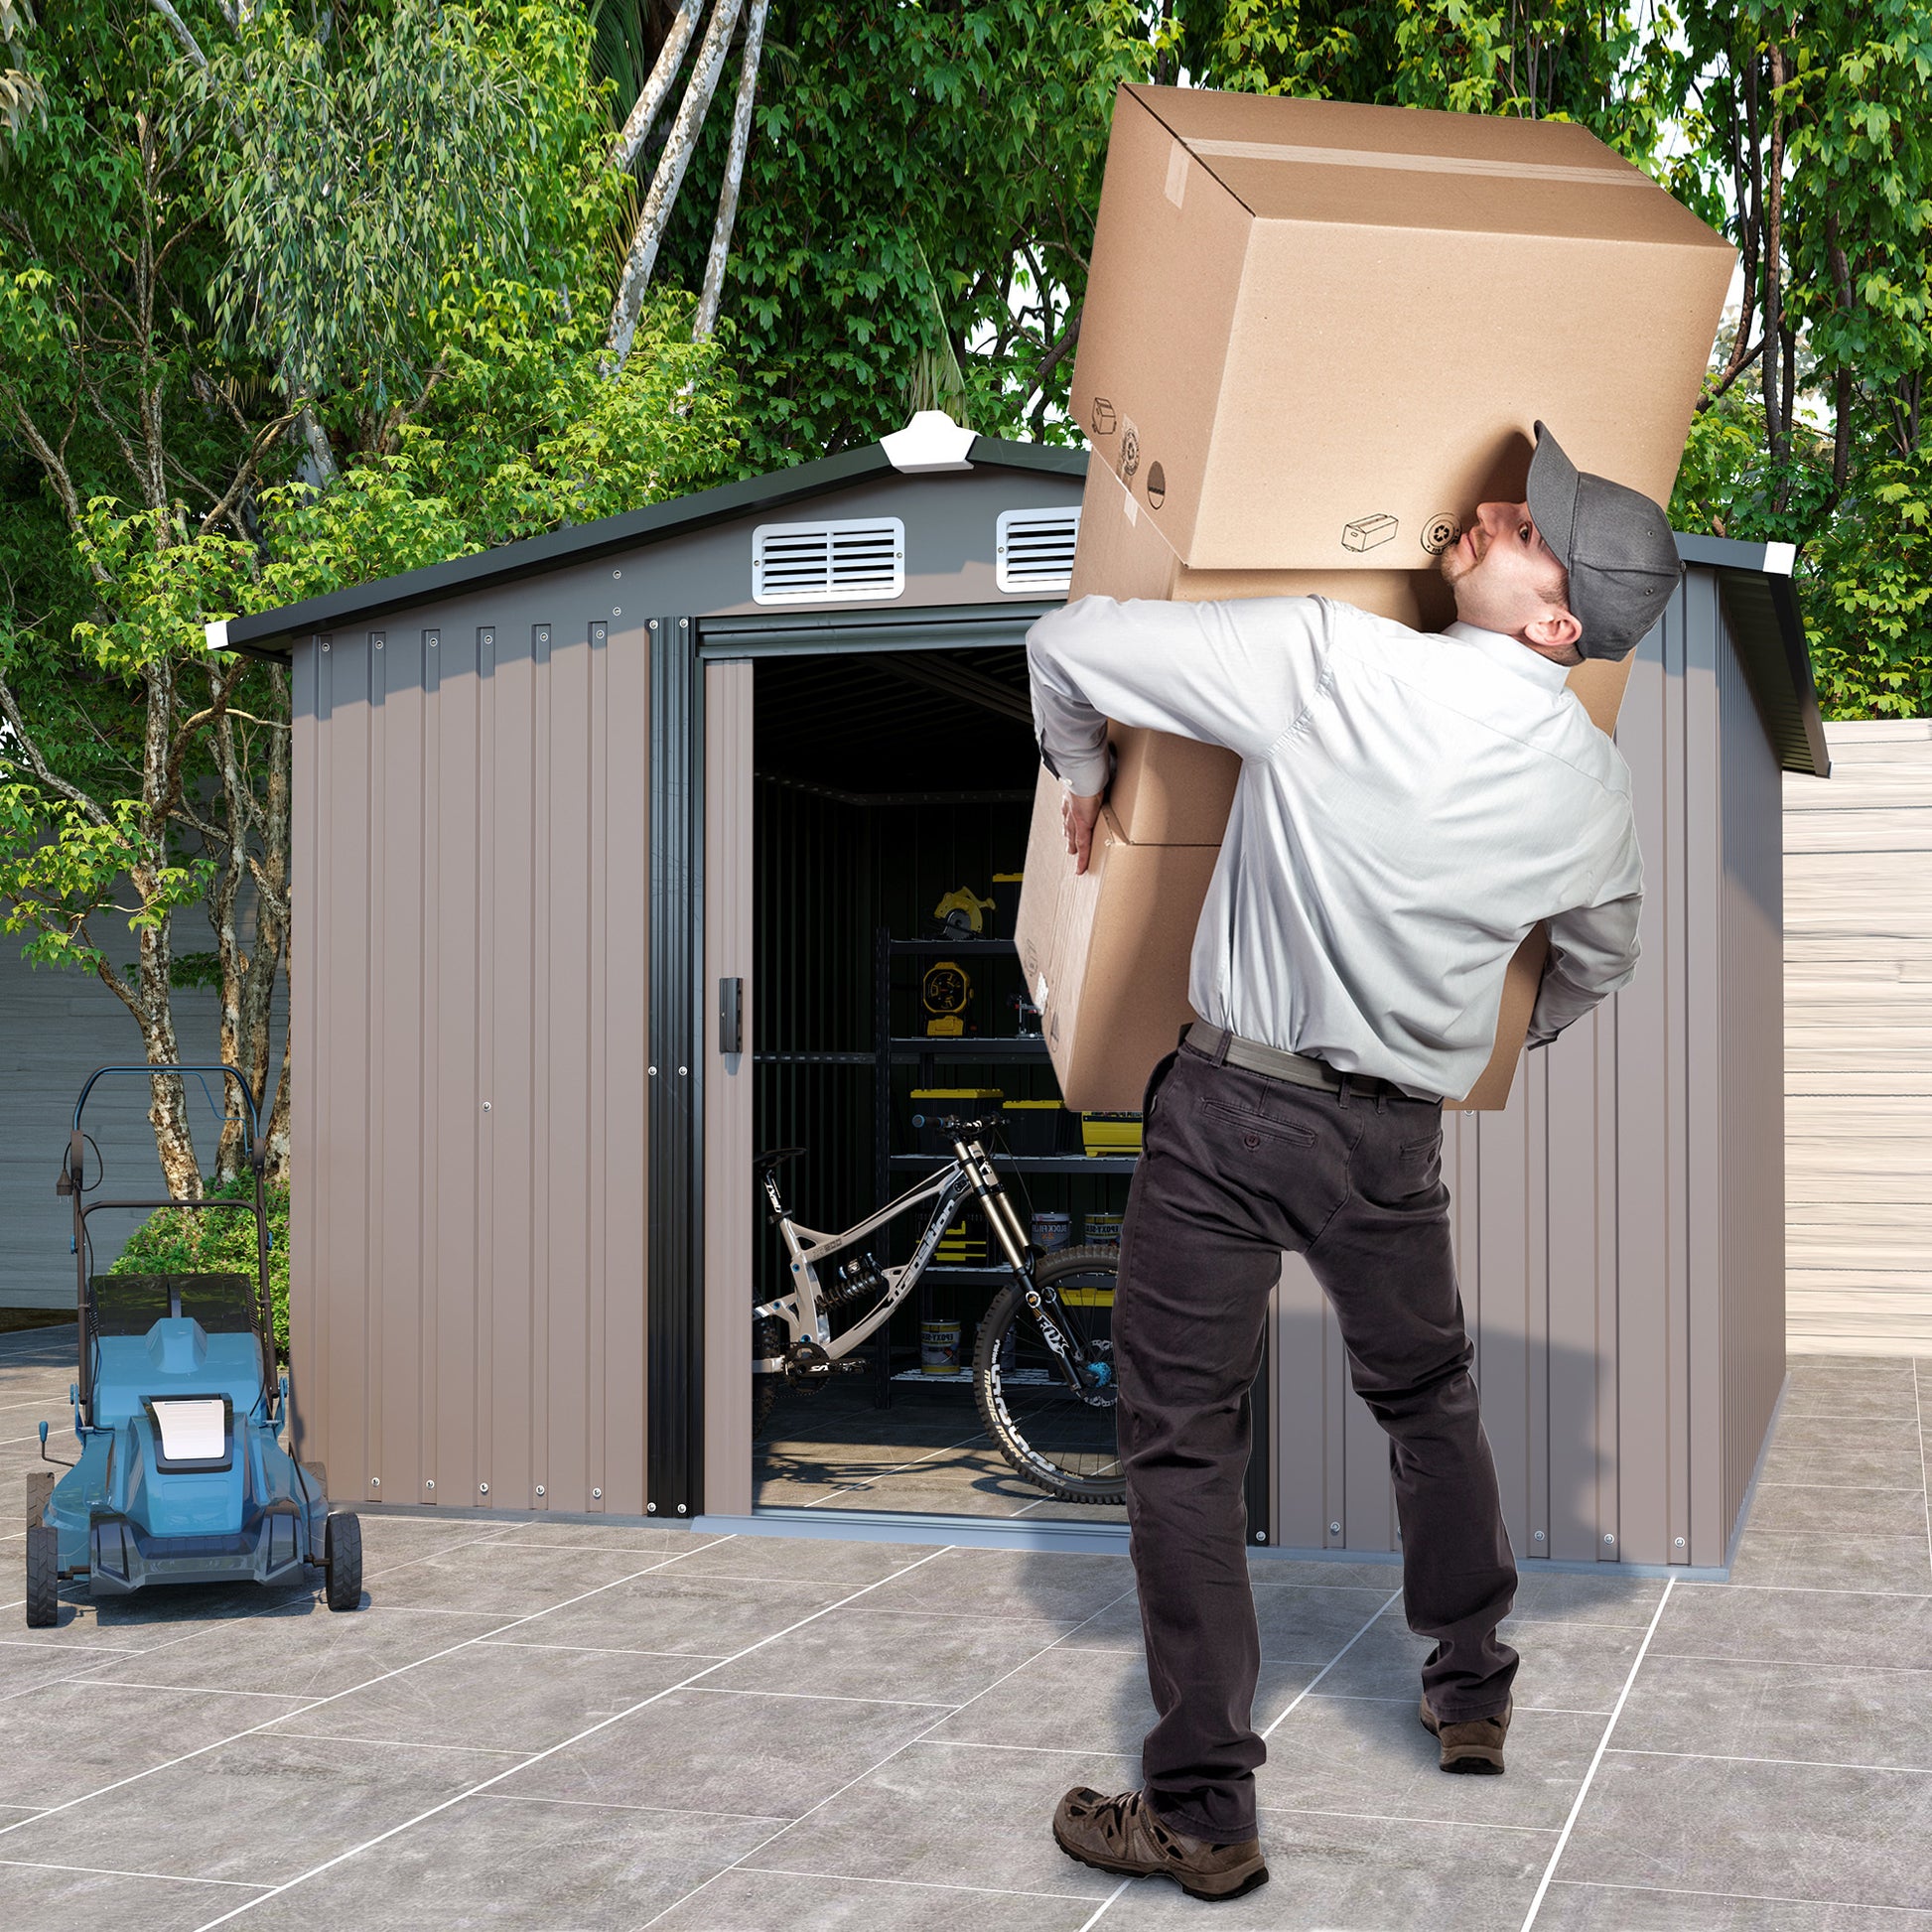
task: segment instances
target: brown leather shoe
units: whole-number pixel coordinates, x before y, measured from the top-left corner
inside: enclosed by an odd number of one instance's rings
[[[1497,1775],[1505,1771],[1503,1744],[1513,1711],[1513,1699],[1499,1716],[1472,1721],[1439,1724],[1425,1695],[1420,1706],[1421,1722],[1440,1741],[1440,1768],[1447,1772]]]
[[[1175,1833],[1162,1823],[1140,1790],[1108,1797],[1088,1787],[1074,1787],[1061,1799],[1053,1820],[1054,1839],[1069,1857],[1100,1870],[1136,1876],[1166,1873],[1175,1878],[1187,1895],[1208,1900],[1238,1897],[1267,1882],[1269,1874],[1256,1837],[1232,1844],[1216,1844]]]

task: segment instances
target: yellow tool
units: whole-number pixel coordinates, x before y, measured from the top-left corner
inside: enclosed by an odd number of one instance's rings
[[[927,968],[921,983],[922,1003],[929,1014],[936,1016],[926,1022],[928,1036],[962,1036],[964,1033],[964,1013],[973,996],[972,982],[963,968],[953,961],[938,961]]]
[[[945,936],[951,938],[981,937],[984,931],[984,913],[995,909],[996,901],[991,898],[982,898],[969,888],[962,887],[945,896],[934,909],[934,916],[945,927]]]

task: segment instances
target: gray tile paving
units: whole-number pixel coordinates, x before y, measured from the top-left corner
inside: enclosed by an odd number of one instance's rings
[[[979,1932],[995,1923],[1005,1932],[1080,1932],[1093,1911],[1093,1900],[997,1889],[967,1880],[942,1886],[739,1867],[711,1881],[653,1922],[661,1932]]]
[[[0,1857],[78,1864],[95,1863],[103,1847],[112,1847],[116,1866],[180,1877],[233,1879],[256,1884],[281,1883],[458,1795],[503,1768],[505,1759],[497,1754],[254,1734],[171,1763],[166,1772],[105,1784],[98,1795],[0,1834]]]
[[[1920,1772],[1633,1754],[1612,1748],[1605,1756],[1562,1863],[1565,1876],[1587,1881],[1627,1881],[1722,1894],[1756,1893],[1775,1898],[1932,1909],[1932,1866],[1924,1853],[1932,1838],[1932,1778]]]
[[[0,1923],[41,1924],[85,1914],[140,1927],[203,1926],[264,1886],[298,1881],[270,1910],[360,1927],[455,1925],[551,1928],[659,1925],[685,1932],[961,1932],[984,1923],[1064,1932],[1191,1924],[1204,1909],[1164,1879],[1119,1886],[1058,1854],[1045,1823],[1067,1785],[1132,1786],[1149,1709],[1131,1565],[1123,1557],[703,1534],[667,1525],[398,1514],[365,1518],[369,1607],[336,1617],[310,1593],[178,1590],[99,1605],[69,1590],[61,1629],[0,1638]],[[1525,1574],[1506,1632],[1524,1655],[1506,1779],[1444,1779],[1413,1708],[1424,1641],[1405,1628],[1395,1565],[1251,1557],[1265,1659],[1257,1722],[1275,1726],[1258,1782],[1274,1883],[1215,1912],[1228,1929],[1518,1932],[1547,1873],[1540,1932],[1932,1932],[1932,1594],[1915,1382],[1909,1363],[1799,1362],[1731,1584],[1666,1586],[1622,1573]],[[788,1456],[797,1500],[856,1479],[880,1502],[1051,1515],[971,1435],[970,1416],[918,1391],[888,1414],[828,1399]],[[0,1479],[24,1469],[6,1417],[65,1414],[67,1343],[28,1363],[0,1336]],[[1588,1767],[1619,1695],[1625,1700],[1593,1775]]]
[[[261,1886],[199,1882],[102,1870],[0,1862],[0,1924],[22,1928],[92,1924],[142,1928],[140,1932],[190,1932],[262,1892]],[[0,1851],[9,1842],[0,1838]]]
[[[1783,1664],[1722,1661],[1710,1658],[1648,1658],[1623,1710],[1616,1733],[1619,1748],[1717,1756],[1753,1756],[1932,1771],[1932,1670],[1859,1668],[1818,1661]]]
[[[1757,1896],[1718,1896],[1699,1892],[1578,1884],[1560,1880],[1552,1886],[1536,1922],[1538,1932],[1932,1932],[1932,1914],[1876,1907],[1778,1900]]]
[[[829,1694],[855,1696],[889,1695],[959,1705],[980,1694],[999,1677],[1040,1653],[1077,1625],[1013,1617],[976,1618],[911,1611],[875,1611],[871,1594],[854,1604],[840,1607],[718,1668],[704,1681],[719,1688],[780,1691],[806,1687]]]
[[[570,1928],[572,1932],[627,1932],[642,1925],[759,1844],[777,1827],[773,1821],[682,1811],[627,1809],[516,1799],[500,1795],[500,1787],[444,1811],[304,1883],[289,1899],[300,1903],[300,1923],[357,1928],[355,1932],[420,1932],[423,1927]]]
[[[1137,1781],[1136,1758],[1071,1749],[1046,1752],[919,1742],[901,1749],[826,1799],[814,1812],[752,1854],[745,1863],[833,1875],[933,1884],[998,1882],[1001,1886],[1100,1902],[1119,1881],[1069,1860],[1059,1851],[1045,1825],[1061,1795],[1074,1784],[1114,1790]]]
[[[946,1714],[944,1706],[693,1689],[677,1690],[511,1774],[501,1785],[504,1795],[759,1814],[794,1819],[895,1751]]]

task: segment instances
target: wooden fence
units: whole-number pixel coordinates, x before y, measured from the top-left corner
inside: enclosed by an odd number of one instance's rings
[[[1793,1352],[1932,1355],[1932,720],[1828,725],[1833,776],[1826,780],[1788,774],[1784,781],[1787,1267],[1789,1347]]]

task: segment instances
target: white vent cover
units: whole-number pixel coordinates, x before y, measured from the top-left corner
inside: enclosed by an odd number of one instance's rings
[[[1000,591],[1019,593],[1062,593],[1069,589],[1081,510],[1077,506],[1006,511],[999,516],[997,530],[997,583]]]
[[[811,523],[759,525],[754,531],[753,598],[759,605],[897,599],[904,589],[904,526],[899,518],[881,517]]]

